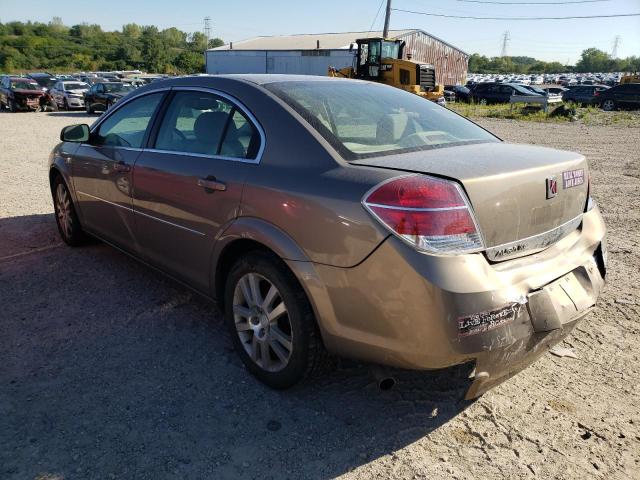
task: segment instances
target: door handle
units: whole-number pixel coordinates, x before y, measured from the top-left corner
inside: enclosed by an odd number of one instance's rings
[[[203,178],[197,179],[197,185],[204,188],[207,191],[225,191],[227,186],[223,183],[216,180],[215,177],[208,177],[204,179]]]
[[[131,166],[127,164],[122,161],[118,162],[113,165],[113,170],[117,172],[123,173],[130,172],[131,170]]]

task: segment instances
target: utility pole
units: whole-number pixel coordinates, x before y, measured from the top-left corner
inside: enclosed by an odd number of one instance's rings
[[[210,39],[211,29],[210,23],[211,19],[208,15],[207,17],[204,18],[204,32],[203,32],[206,38],[207,42],[207,47],[208,49]]]
[[[389,26],[391,11],[391,0],[387,0],[385,17],[383,33],[383,38],[388,38]]]
[[[503,58],[507,56],[507,49],[508,43],[510,40],[510,33],[509,31],[505,31],[502,37],[502,40],[501,45],[502,43],[501,52],[501,57]]]
[[[621,40],[619,35],[616,35],[614,39],[611,57],[616,60],[618,52],[618,48],[620,44],[620,40]]]

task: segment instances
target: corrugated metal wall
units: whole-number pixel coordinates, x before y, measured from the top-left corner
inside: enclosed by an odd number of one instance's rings
[[[436,83],[446,85],[464,84],[466,80],[468,64],[468,58],[466,54],[440,41],[421,32],[413,32],[396,38],[403,39],[406,43],[404,56],[407,58],[407,54],[411,52],[412,60],[426,63],[434,65],[436,73]]]

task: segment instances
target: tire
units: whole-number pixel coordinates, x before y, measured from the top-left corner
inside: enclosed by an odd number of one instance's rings
[[[63,108],[65,111],[69,111],[70,109],[68,102],[66,98],[64,98],[63,101]]]
[[[18,111],[17,106],[14,99],[9,99],[8,102],[8,106],[9,110],[13,113],[15,113]]]
[[[479,104],[485,106],[488,104],[487,99],[483,98],[482,97],[479,101]]]
[[[601,105],[603,110],[608,111],[612,111],[616,109],[616,105],[614,100],[608,99],[606,100],[604,100]]]
[[[89,103],[87,101],[85,105],[87,115],[88,114],[93,114],[93,111]]]
[[[331,361],[322,343],[313,312],[305,293],[293,274],[280,259],[266,252],[253,251],[240,258],[230,270],[225,288],[225,320],[236,349],[247,369],[256,377],[271,388],[280,389],[288,388],[322,371],[330,365]]]
[[[105,104],[104,112],[108,111],[111,106],[111,102],[109,101],[108,100]]]
[[[56,221],[59,233],[64,242],[71,246],[78,246],[86,242],[87,238],[81,227],[70,193],[62,177],[59,174],[53,182],[52,193]]]

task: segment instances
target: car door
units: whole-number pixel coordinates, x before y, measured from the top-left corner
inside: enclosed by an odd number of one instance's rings
[[[624,106],[630,106],[634,104],[634,100],[635,94],[634,90],[635,84],[627,83],[629,84],[623,84],[616,87],[614,93],[613,97],[617,105]]]
[[[130,194],[132,182],[132,168],[143,147],[150,121],[166,92],[156,92],[134,98],[127,102],[100,121],[92,130],[88,144],[81,144],[74,155],[72,165],[74,187],[76,191],[83,227],[105,239],[124,248],[135,250],[132,203]]]
[[[95,100],[94,101],[97,85],[98,84],[93,84],[85,94],[84,96],[85,98],[85,106],[89,106],[93,107]]]
[[[175,89],[163,116],[151,136],[148,147],[144,150],[136,162],[134,169],[133,203],[136,221],[136,235],[143,255],[147,260],[201,290],[208,291],[210,279],[210,258],[217,237],[238,214],[245,177],[248,169],[256,168],[264,136],[257,122],[239,102],[220,92],[200,89]]]

